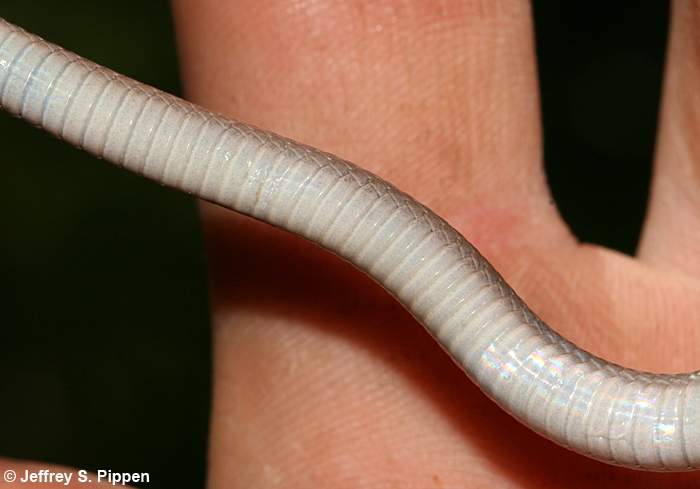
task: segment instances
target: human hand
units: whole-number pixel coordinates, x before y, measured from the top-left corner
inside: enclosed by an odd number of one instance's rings
[[[637,258],[630,258],[605,248],[578,243],[563,223],[551,201],[543,173],[531,15],[526,2],[405,2],[388,5],[317,1],[313,2],[174,0],[187,98],[218,111],[335,153],[379,174],[436,211],[474,243],[539,315],[578,346],[625,366],[654,371],[686,371],[698,366],[700,347],[695,326],[700,312],[698,242],[698,149],[691,137],[698,113],[690,98],[697,83],[697,18],[689,2],[676,5],[656,174],[648,217]],[[635,472],[595,462],[556,446],[519,425],[480,393],[392,298],[356,270],[302,240],[206,204],[203,209],[209,245],[215,327],[215,377],[210,449],[210,487],[384,487],[591,487],[684,487],[698,482],[695,474],[670,475]],[[399,331],[400,343],[388,342]]]

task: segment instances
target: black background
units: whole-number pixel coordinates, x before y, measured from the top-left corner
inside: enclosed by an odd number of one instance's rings
[[[151,472],[150,488],[201,487],[205,482],[205,460],[210,388],[210,355],[205,263],[195,201],[109,166],[41,134],[20,121],[1,115],[2,235],[0,250],[0,454],[85,468]],[[562,214],[579,238],[633,254],[645,209],[654,142],[668,20],[667,2],[535,2],[534,6],[543,107],[546,171]],[[3,0],[0,16],[98,62],[170,92],[179,93],[176,53],[167,1],[124,0],[113,2]]]

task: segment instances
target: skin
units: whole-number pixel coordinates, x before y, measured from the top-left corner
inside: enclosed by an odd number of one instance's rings
[[[186,97],[214,110],[341,155],[388,179],[439,213],[476,245],[541,317],[582,348],[626,366],[658,372],[689,371],[700,366],[700,240],[700,149],[693,136],[700,117],[700,100],[696,95],[700,75],[700,4],[689,1],[675,3],[651,203],[636,258],[631,258],[601,247],[579,243],[566,227],[553,204],[544,177],[531,14],[528,2],[471,0],[373,2],[314,0],[173,0]],[[206,204],[201,206],[209,252],[214,332],[214,391],[209,454],[209,488],[280,487],[389,488],[462,487],[485,488],[694,487],[700,482],[700,474],[653,474],[612,467],[569,452],[535,435],[495,407],[452,363],[413,319],[375,284],[348,265],[298,238]],[[398,330],[400,342],[385,343]]]
[[[362,2],[247,0],[177,0],[173,2],[186,97],[209,108],[330,151],[370,169],[433,208],[472,241],[543,318],[583,348],[627,366],[659,372],[687,371],[700,366],[700,262],[698,258],[700,151],[691,138],[700,99],[687,97],[698,85],[700,7],[690,2],[676,4],[653,194],[638,256],[633,259],[604,248],[577,243],[554,207],[544,178],[531,13],[527,1]],[[210,446],[210,487],[368,487],[375,488],[476,487],[480,488],[687,487],[700,481],[698,474],[649,474],[612,467],[576,455],[534,435],[499,410],[474,387],[411,318],[385,292],[349,266],[309,244],[257,222],[205,205],[202,209],[208,242],[215,328],[215,377]],[[394,330],[401,331],[399,344],[385,344]]]

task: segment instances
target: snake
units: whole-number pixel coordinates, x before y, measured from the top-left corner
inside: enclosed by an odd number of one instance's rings
[[[288,231],[313,242],[349,262],[375,280],[412,314],[471,380],[501,408],[532,430],[568,449],[609,464],[650,471],[684,471],[700,469],[700,371],[680,374],[653,374],[622,367],[584,351],[554,331],[534,313],[472,244],[438,215],[386,181],[348,161],[284,137],[223,116],[119,74],[42,39],[0,18],[0,105],[5,111],[95,156],[157,182]]]

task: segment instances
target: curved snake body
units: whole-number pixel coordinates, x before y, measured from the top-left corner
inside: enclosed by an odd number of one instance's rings
[[[437,215],[381,179],[344,160],[284,138],[223,117],[115,73],[46,42],[0,19],[0,104],[5,110],[95,155],[154,180],[301,235],[338,254],[374,278],[417,318],[474,382],[501,407],[540,434],[570,449],[609,463],[650,470],[690,470],[700,468],[700,374],[653,375],[619,367],[580,350],[538,319],[472,245]]]

